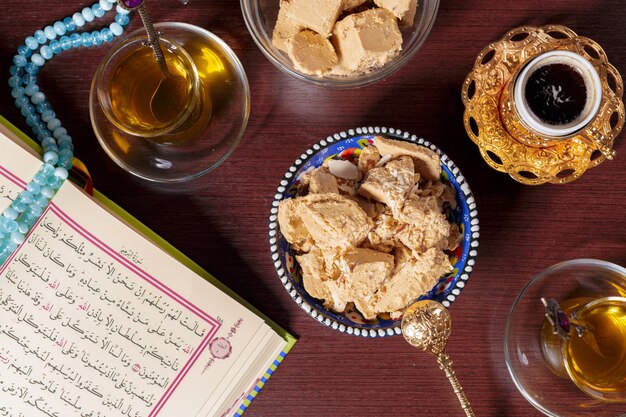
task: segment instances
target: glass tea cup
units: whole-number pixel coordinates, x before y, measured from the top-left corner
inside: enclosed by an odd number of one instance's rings
[[[623,385],[623,377],[626,370],[626,345],[623,340],[626,336],[626,269],[612,263],[590,259],[577,259],[552,266],[534,277],[521,292],[512,307],[505,329],[505,356],[507,367],[515,384],[525,398],[538,409],[548,416],[573,417],[593,415],[597,417],[620,417],[625,413],[626,389]],[[549,315],[541,300],[558,302],[562,315]]]
[[[174,117],[176,122],[159,131],[147,132],[143,129],[129,129],[124,120],[118,120],[107,103],[108,89],[104,87],[116,66],[113,60],[121,61],[122,54],[117,51],[137,38],[145,40],[145,29],[141,28],[121,39],[105,57],[94,76],[91,86],[89,100],[90,119],[96,138],[108,156],[123,170],[140,178],[157,183],[172,184],[194,180],[214,170],[228,159],[240,142],[246,129],[250,108],[250,89],[244,69],[234,51],[221,39],[203,28],[180,22],[164,22],[155,24],[155,29],[162,33],[161,38],[177,48],[165,48],[165,42],[161,42],[162,48],[181,54],[183,62],[187,62],[189,57],[197,70],[188,72],[195,81],[196,72],[200,82],[196,103],[167,107],[160,107],[156,110],[167,112],[165,116],[181,110],[181,117]],[[141,74],[145,74],[149,66],[151,71],[159,68],[151,54],[151,48],[140,49],[148,61],[139,66]],[[150,106],[152,94],[144,94],[143,106]],[[137,50],[144,45],[139,42],[133,44],[133,49]],[[171,100],[157,100],[157,104],[169,104]],[[159,94],[166,97],[167,88]],[[156,80],[161,81],[162,77],[158,72]]]
[[[153,54],[152,48],[146,44],[147,39],[144,34],[126,39],[110,50],[100,65],[94,79],[98,102],[108,121],[121,131],[134,136],[148,139],[161,144],[169,144],[183,142],[192,138],[208,124],[211,114],[211,105],[204,92],[194,61],[184,49],[174,42],[162,37],[160,42],[170,75],[164,76]]]

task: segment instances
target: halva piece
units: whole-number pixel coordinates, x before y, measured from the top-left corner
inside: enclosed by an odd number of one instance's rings
[[[440,160],[437,154],[433,151],[425,147],[416,145],[406,142],[389,139],[381,136],[376,136],[373,141],[381,155],[390,155],[394,158],[405,155],[413,158],[415,165],[415,169],[421,176],[427,180],[438,180],[441,172]]]
[[[359,302],[357,306],[367,319],[374,319],[376,314],[384,312],[397,312],[395,316],[401,315],[399,311],[423,294],[427,292],[433,287],[440,277],[453,270],[448,257],[441,251],[433,248],[420,255],[416,256],[407,248],[397,248],[395,255],[395,267],[390,278],[383,283],[377,293],[367,301]]]
[[[315,242],[319,247],[332,247],[347,248],[359,245],[366,237],[372,225],[372,221],[359,206],[356,202],[338,194],[310,194],[297,200],[301,201],[299,205],[302,221]]]
[[[338,57],[330,41],[326,38],[315,32],[309,30],[305,30],[296,34],[289,39],[287,48],[287,52],[296,70],[306,74],[315,75],[322,75],[335,66],[338,62]]]
[[[289,9],[291,6],[290,0],[280,0],[280,7],[276,23],[273,31],[272,40],[272,44],[277,48],[287,53],[288,49],[288,41],[295,35],[301,31],[303,27],[292,20],[289,16]]]
[[[406,246],[413,250],[416,253],[422,253],[430,248],[443,249],[448,249],[449,245],[449,238],[451,231],[451,226],[443,214],[435,211],[428,210],[426,211],[413,211],[414,216],[403,216],[403,227],[399,228],[395,237]],[[411,222],[405,221],[410,220]]]
[[[290,243],[295,250],[304,252],[308,252],[314,243],[312,237],[303,222],[301,217],[303,201],[298,199],[288,199],[280,202],[278,209],[278,213],[277,217],[281,232]]]
[[[381,158],[379,153],[376,147],[372,146],[367,146],[362,149],[360,155],[358,159],[358,168],[363,172],[367,172],[373,168],[375,168],[377,163],[379,162]]]
[[[338,18],[343,9],[343,0],[290,0],[289,5],[286,9],[286,17],[297,26],[310,29],[325,37],[329,37]]]
[[[332,41],[338,54],[341,67],[349,71],[360,73],[381,67],[398,55],[402,47],[402,37],[395,16],[386,9],[377,8],[349,15],[337,23],[332,32]]]
[[[337,265],[342,274],[341,278],[328,283],[331,292],[339,294],[340,298],[344,299],[350,302],[368,297],[374,294],[378,289],[381,283],[389,277],[394,267],[394,258],[392,255],[365,248],[356,248],[348,251],[342,254],[337,261]]]
[[[367,174],[358,191],[361,195],[368,197],[385,204],[390,207],[392,211],[401,208],[409,192],[416,183],[416,176],[414,170],[413,160],[407,156],[403,156],[396,160],[392,160],[382,167],[373,168]]]
[[[345,11],[349,11],[354,9],[362,5],[368,1],[369,0],[344,0],[343,6],[343,10]]]
[[[331,174],[325,170],[317,169],[310,173],[309,182],[309,192],[312,194],[319,194],[330,193],[339,194],[338,183],[336,177]]]
[[[375,0],[375,3],[379,6],[384,8],[390,11],[401,21],[401,25],[405,26],[409,26],[413,24],[414,19],[418,3],[418,0]]]
[[[374,227],[368,234],[366,246],[382,252],[390,252],[397,246],[398,242],[397,236],[403,225],[394,218],[390,210],[389,210],[377,216],[374,220]]]
[[[303,275],[303,284],[306,291],[313,297],[324,300],[324,305],[329,308],[335,311],[343,311],[348,301],[341,301],[338,297],[334,297],[329,287],[328,283],[334,279],[333,265],[326,262],[323,251],[319,248],[314,246],[309,253],[296,256],[298,262],[302,269]]]

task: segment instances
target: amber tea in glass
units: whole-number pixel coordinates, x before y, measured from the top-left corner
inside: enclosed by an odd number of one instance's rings
[[[541,347],[548,367],[556,374],[565,378],[570,378],[584,393],[601,400],[615,402],[626,402],[626,295],[624,290],[626,282],[616,284],[616,288],[621,296],[612,296],[598,298],[583,291],[568,299],[559,303],[562,315],[553,322],[546,318],[541,331]],[[563,338],[563,329],[567,330],[569,334]],[[554,325],[562,327],[557,332]]]
[[[207,125],[211,116],[211,102],[203,87],[193,60],[183,48],[165,38],[160,39],[161,45],[169,72],[168,76],[164,75],[154,57],[152,49],[145,44],[145,38],[137,37],[127,40],[115,48],[105,59],[106,64],[97,80],[98,99],[105,114],[111,123],[124,132],[149,139],[158,143],[173,144],[188,141]]]

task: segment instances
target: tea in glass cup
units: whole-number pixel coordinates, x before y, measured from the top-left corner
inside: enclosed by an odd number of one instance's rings
[[[152,47],[144,44],[147,37],[143,28],[131,33],[112,48],[100,64],[92,82],[89,100],[90,119],[97,139],[108,156],[124,170],[140,178],[160,183],[176,183],[192,180],[208,173],[220,165],[229,157],[240,142],[246,129],[250,108],[250,89],[244,69],[234,51],[222,40],[203,28],[180,22],[155,23],[155,29],[161,33],[160,43],[167,65],[167,71],[154,59]]]
[[[541,333],[541,345],[547,364],[553,372],[562,377],[569,378],[585,393],[601,400],[621,402],[626,400],[626,297],[615,296],[595,298],[584,293],[559,303],[554,300],[544,300],[546,307],[546,318]],[[622,278],[622,288],[626,289],[626,278]]]
[[[613,263],[591,259],[576,259],[554,265],[537,274],[523,289],[512,306],[506,325],[504,339],[506,364],[513,381],[523,396],[534,406],[548,416],[563,417],[624,417],[626,394],[625,378],[626,368],[626,269]]]
[[[100,105],[108,120],[119,129],[129,134],[149,139],[161,144],[174,144],[190,140],[209,123],[211,116],[211,100],[204,90],[195,65],[192,59],[184,49],[166,38],[159,39],[169,72],[165,76],[154,57],[152,49],[145,43],[146,37],[139,36],[129,39],[114,47],[105,58],[95,78],[97,94]]]

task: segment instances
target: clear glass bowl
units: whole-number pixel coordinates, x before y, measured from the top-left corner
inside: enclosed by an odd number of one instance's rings
[[[342,76],[319,76],[303,74],[295,69],[288,56],[272,44],[272,35],[279,9],[279,0],[240,0],[242,10],[245,22],[253,39],[264,54],[274,65],[284,72],[298,79],[321,86],[341,89],[361,87],[374,83],[391,75],[405,65],[422,45],[425,41],[433,26],[439,6],[439,0],[420,0],[413,25],[401,29],[403,40],[402,50],[396,58],[381,68],[377,69],[365,74],[350,77]]]
[[[542,348],[540,336],[544,320],[544,308],[540,301],[541,297],[554,298],[560,303],[581,294],[594,298],[601,298],[613,296],[626,297],[626,268],[607,262],[590,259],[577,259],[560,263],[544,270],[530,281],[521,292],[512,307],[506,325],[504,343],[506,364],[514,383],[524,397],[536,408],[548,416],[561,417],[622,417],[626,410],[626,403],[610,403],[593,398],[582,391],[567,375],[559,376],[549,368]]]
[[[90,97],[90,116],[96,137],[107,154],[123,169],[141,178],[160,183],[177,183],[193,179],[212,171],[227,159],[238,145],[246,129],[250,110],[250,89],[244,69],[234,52],[219,38],[207,30],[185,23],[159,23],[154,26],[162,33],[164,38],[184,49],[193,62],[200,82],[199,93],[210,97],[211,113],[209,122],[187,127],[185,133],[190,139],[178,142],[168,141],[167,138],[133,134],[116,126],[106,114],[99,96],[98,87],[107,62],[117,50],[125,45],[125,39],[115,45],[100,65],[92,83]],[[139,29],[124,39],[145,35],[145,29]]]

